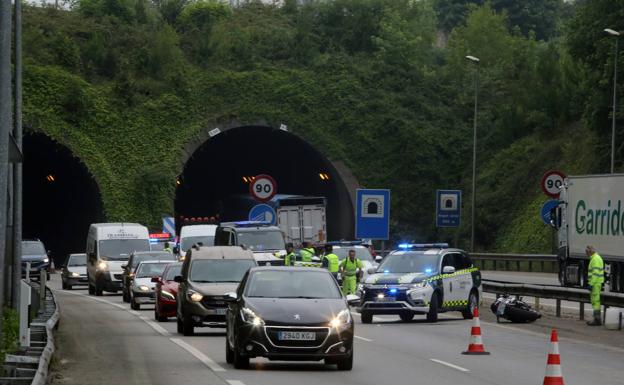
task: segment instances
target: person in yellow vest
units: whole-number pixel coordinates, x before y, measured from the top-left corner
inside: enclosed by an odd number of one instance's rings
[[[339,257],[335,254],[333,254],[333,249],[332,245],[325,245],[325,253],[322,260],[322,267],[327,268],[332,275],[336,278],[339,271]]]
[[[302,247],[302,248],[299,252],[301,259],[302,262],[312,262],[312,259],[315,255],[315,251],[311,246],[310,242],[305,241],[307,242],[303,242]]]
[[[348,257],[343,260],[340,264],[340,271],[342,278],[342,290],[344,295],[355,294],[356,292],[358,278],[360,274],[362,274],[363,265],[361,261],[356,257],[356,253],[354,249],[350,249],[348,253]]]
[[[173,251],[171,247],[170,246],[169,242],[165,242],[164,245],[163,251],[171,253],[173,253]]]
[[[604,281],[604,262],[600,255],[598,254],[593,246],[586,246],[586,255],[590,258],[588,268],[588,283],[590,287],[590,300],[593,310],[594,319],[586,323],[590,326],[599,326],[602,324],[601,319],[601,300],[600,295]]]
[[[294,266],[296,259],[296,255],[294,252],[294,247],[292,243],[287,243],[286,246],[286,254],[284,258],[285,262],[285,266]]]

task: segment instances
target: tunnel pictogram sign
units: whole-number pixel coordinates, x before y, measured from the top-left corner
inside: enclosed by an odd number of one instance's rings
[[[384,189],[358,189],[356,192],[356,228],[355,234],[357,239],[377,239],[384,240],[389,239],[389,225],[390,203],[390,190]]]

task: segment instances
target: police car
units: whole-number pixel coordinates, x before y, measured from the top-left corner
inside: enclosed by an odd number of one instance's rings
[[[465,319],[470,319],[482,296],[481,277],[480,272],[475,268],[466,252],[458,249],[450,249],[446,243],[437,243],[433,244],[400,244],[398,250],[391,252],[376,270],[371,269],[369,276],[358,287],[358,295],[361,299],[360,304],[356,309],[363,323],[371,323],[374,314],[399,315],[404,322],[412,320],[415,314],[425,314],[428,321],[437,322],[439,312],[460,311]]]

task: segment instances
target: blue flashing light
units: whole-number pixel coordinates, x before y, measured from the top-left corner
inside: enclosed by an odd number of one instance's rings
[[[430,268],[426,268],[425,271],[427,273],[431,273],[432,271],[432,269]]]
[[[398,245],[398,247],[401,249],[409,249],[411,246],[411,244],[407,243],[403,243]]]
[[[251,227],[266,226],[270,226],[272,222],[264,221],[235,221],[237,222],[228,223],[224,223],[221,225],[233,225],[237,227]]]
[[[384,270],[384,274],[388,274],[389,272],[389,270]]]
[[[395,294],[397,293],[397,289],[396,288],[392,288],[391,290],[390,288],[390,292],[391,294]]]
[[[442,249],[449,248],[449,247],[448,243],[426,243],[421,244],[415,243],[402,243],[398,245],[399,248],[404,250],[409,249],[411,250],[416,249]]]

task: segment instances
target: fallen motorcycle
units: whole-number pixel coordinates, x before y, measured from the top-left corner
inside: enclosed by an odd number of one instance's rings
[[[500,322],[500,318],[508,320],[514,323],[524,323],[533,322],[541,317],[541,314],[532,308],[521,299],[523,298],[514,295],[504,294],[496,299],[491,305],[491,309],[497,318],[497,322]]]

